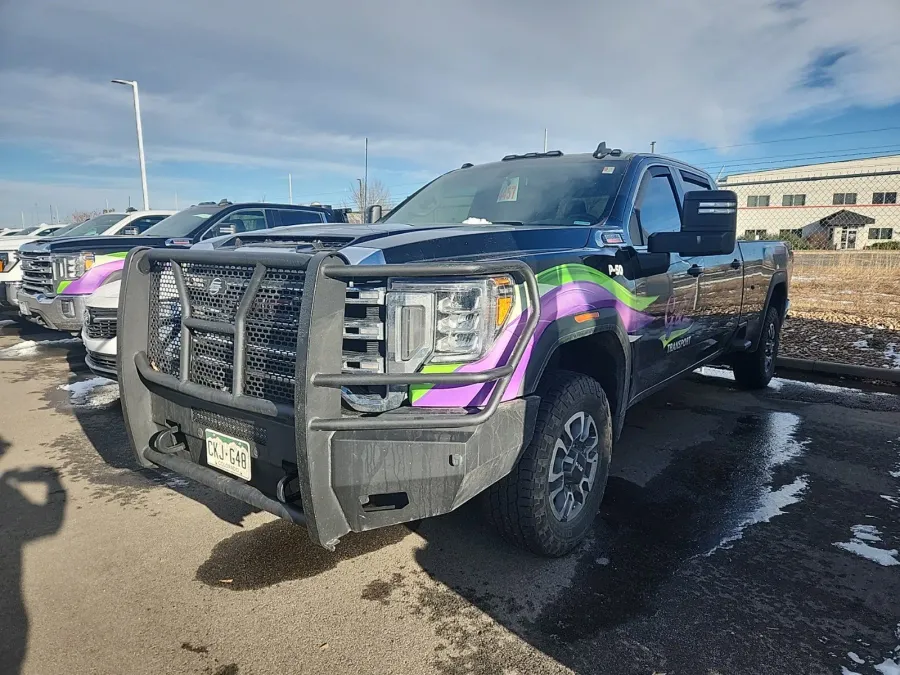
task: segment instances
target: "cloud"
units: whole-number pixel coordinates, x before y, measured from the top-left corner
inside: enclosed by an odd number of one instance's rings
[[[329,3],[222,0],[123,2],[116,0],[32,0],[0,6],[0,142],[42,149],[70,167],[133,167],[134,157],[130,91],[108,83],[114,76],[140,80],[147,155],[157,174],[188,164],[291,171],[302,180],[324,177],[341,187],[358,175],[363,137],[369,136],[372,164],[388,184],[442,171],[466,161],[492,161],[511,151],[539,149],[544,126],[550,129],[551,147],[584,152],[602,139],[621,147],[645,147],[650,139],[692,139],[706,145],[744,141],[757,127],[820,111],[834,113],[852,106],[883,106],[900,100],[900,83],[894,72],[900,60],[900,5],[894,0],[867,0],[849,12],[843,0],[790,1],[734,0],[730,2],[643,0],[627,3],[513,1],[433,3],[410,0],[375,3],[337,1]]]

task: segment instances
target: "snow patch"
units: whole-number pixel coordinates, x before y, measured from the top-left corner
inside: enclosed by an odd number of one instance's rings
[[[884,499],[893,505],[900,505],[900,500],[896,497],[888,495],[880,495],[880,497]]]
[[[856,653],[852,652],[848,652],[848,657],[855,663],[859,665],[863,664],[866,662],[864,660],[859,657]]]
[[[70,404],[77,407],[103,407],[109,405],[119,398],[119,388],[116,382],[103,377],[95,377],[88,380],[78,381],[64,385],[60,385],[59,389],[69,392]]]
[[[900,369],[900,346],[896,343],[888,343],[884,353],[885,360],[891,362],[891,369]]]
[[[900,565],[900,560],[896,559],[899,552],[895,549],[882,549],[872,546],[869,542],[876,543],[881,541],[879,529],[871,525],[856,525],[851,528],[853,536],[849,542],[835,542],[834,545],[841,549],[855,554],[884,566],[891,566]]]
[[[461,222],[463,224],[478,225],[489,225],[493,223],[488,220],[482,218],[474,217],[470,217]]]
[[[80,342],[80,338],[69,338],[65,339],[37,341],[26,340],[6,348],[0,349],[0,359],[9,359],[33,356],[39,353],[41,349],[47,347],[52,348]]]
[[[885,659],[882,663],[874,666],[874,669],[883,675],[900,675],[900,657],[898,657],[898,661],[888,658]]]
[[[772,442],[768,445],[763,480],[770,485],[759,495],[754,509],[744,516],[721,541],[704,555],[709,556],[721,548],[730,548],[730,544],[741,539],[746,528],[754,524],[770,522],[772,518],[785,513],[784,508],[800,501],[808,486],[807,476],[799,476],[792,482],[777,489],[771,487],[775,469],[797,458],[804,452],[806,442],[797,441],[794,436],[801,418],[792,413],[776,412],[769,415],[769,435]]]
[[[861,674],[855,671],[850,670],[844,666],[842,666],[841,673],[841,675],[861,675]]]
[[[900,467],[898,467],[898,470],[892,471],[889,472],[889,475],[894,478],[900,478]]]
[[[773,378],[769,384],[769,388],[775,391],[781,391],[786,385],[798,389],[803,389],[835,394],[860,394],[860,390],[852,388],[827,384],[780,378]],[[704,376],[734,381],[734,374],[730,369],[707,366],[703,366],[694,372]],[[890,397],[896,396],[895,394],[882,392],[864,392],[867,396]],[[897,356],[900,357],[900,351]]]
[[[851,343],[851,346],[861,349],[868,350],[869,348],[868,342],[865,340],[861,340]]]

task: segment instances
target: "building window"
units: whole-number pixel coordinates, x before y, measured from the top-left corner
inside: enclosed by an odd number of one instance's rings
[[[757,240],[766,239],[768,235],[767,230],[763,229],[757,230],[745,230],[743,237],[746,240]]]
[[[893,239],[893,228],[870,228],[868,231],[868,240],[889,240]]]
[[[783,195],[782,206],[805,206],[806,194],[801,194],[787,195]]]
[[[833,198],[833,205],[855,205],[857,202],[857,193],[834,193]]]
[[[872,204],[897,204],[897,192],[875,192],[873,193]]]
[[[747,197],[747,207],[768,207],[770,204],[770,195],[751,195]]]

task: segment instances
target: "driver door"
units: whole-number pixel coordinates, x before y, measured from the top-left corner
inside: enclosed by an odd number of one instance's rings
[[[699,342],[693,332],[697,330],[695,312],[699,290],[698,278],[693,274],[690,263],[676,254],[672,254],[668,272],[636,280],[636,295],[653,301],[644,311],[651,323],[630,337],[633,341],[635,396],[694,366],[697,362]],[[638,251],[646,251],[647,238],[655,232],[678,232],[681,227],[681,210],[670,168],[663,166],[651,166],[645,173],[641,181],[630,219],[629,229],[633,244]]]

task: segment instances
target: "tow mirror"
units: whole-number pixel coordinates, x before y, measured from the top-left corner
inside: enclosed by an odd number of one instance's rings
[[[685,194],[680,232],[659,232],[650,235],[648,239],[648,252],[653,253],[676,253],[686,257],[708,255],[727,255],[734,251],[736,240],[737,214],[737,196],[735,192],[723,190],[693,191]]]
[[[365,222],[368,223],[372,223],[376,222],[381,219],[382,215],[382,206],[377,204],[367,207]]]

